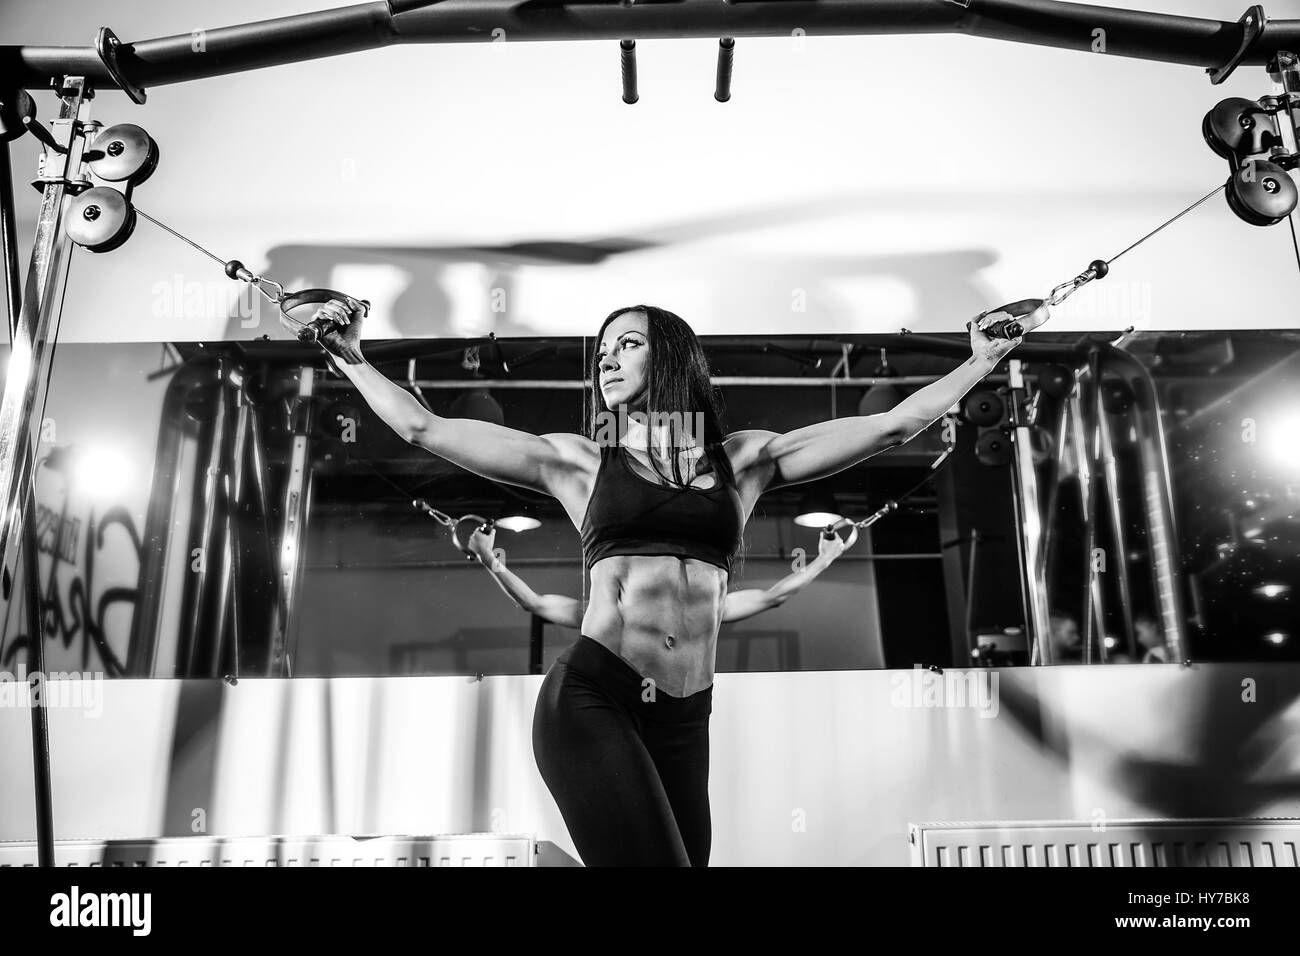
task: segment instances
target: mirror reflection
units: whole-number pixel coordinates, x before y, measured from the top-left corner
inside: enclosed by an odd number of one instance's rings
[[[1291,331],[1080,335],[1036,332],[944,415],[905,442],[831,475],[767,489],[755,500],[727,586],[716,664],[720,672],[1297,659],[1300,339]],[[0,639],[0,668],[13,672],[27,660],[34,594],[48,668],[135,677],[299,677],[428,674],[541,674],[578,635],[593,585],[571,506],[523,487],[487,479],[400,436],[319,353],[296,342],[59,345],[38,451],[34,504],[38,581],[13,580]],[[728,433],[762,429],[783,434],[823,421],[880,415],[960,365],[970,348],[962,336],[706,337],[703,342]],[[367,361],[435,416],[497,424],[535,435],[582,434],[589,428],[600,345],[593,337],[368,342]],[[634,451],[625,460],[638,480],[654,480],[650,458]]]

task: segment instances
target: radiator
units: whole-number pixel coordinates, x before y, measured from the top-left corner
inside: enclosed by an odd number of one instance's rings
[[[243,837],[222,838],[209,836],[115,841],[93,840],[60,840],[55,843],[56,866],[123,867],[203,866],[265,867],[282,866],[334,866],[338,867],[535,866],[542,847],[532,836],[487,833],[426,836],[356,836],[340,835]],[[38,855],[36,842],[0,842],[0,867],[37,866]]]
[[[1300,838],[1300,820],[1277,818],[1248,818],[1244,819],[1200,819],[1110,820],[1103,824],[1074,821],[1026,821],[930,823],[908,825],[912,866],[947,867],[1299,867],[1297,848]]]

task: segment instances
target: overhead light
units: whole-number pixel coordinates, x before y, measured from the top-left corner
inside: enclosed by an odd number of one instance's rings
[[[1274,598],[1286,595],[1290,590],[1290,586],[1284,583],[1268,582],[1256,586],[1253,590],[1256,595],[1268,599]]]
[[[1276,646],[1286,643],[1289,638],[1289,634],[1282,631],[1274,631],[1264,634],[1264,640]]]
[[[497,519],[494,524],[509,531],[520,532],[532,530],[540,527],[541,523],[538,519],[525,515],[516,514]]]
[[[1259,537],[1263,532],[1262,526],[1257,526],[1247,529],[1243,532],[1243,536],[1248,539],[1254,539]]]
[[[821,489],[810,489],[800,498],[795,524],[804,527],[820,528],[836,523],[843,517],[831,492]]]

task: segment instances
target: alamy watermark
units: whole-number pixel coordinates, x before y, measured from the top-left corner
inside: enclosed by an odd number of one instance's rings
[[[625,404],[618,404],[614,410],[604,410],[596,414],[593,439],[599,446],[616,445],[627,431],[629,422],[647,430],[661,449],[665,449],[669,440],[678,447],[688,444],[703,446],[705,439],[704,413],[663,412],[655,411],[649,413],[638,410],[628,412]]]
[[[939,672],[925,669],[919,663],[910,673],[891,675],[891,706],[905,708],[968,708],[978,710],[982,718],[996,717],[999,711],[998,672],[978,668],[966,670],[949,669]]]
[[[28,674],[24,664],[19,664],[17,674],[0,670],[0,708],[43,706],[50,708],[86,710],[88,716],[97,717],[102,716],[103,700],[103,672],[68,672],[54,671],[46,673],[35,671]]]

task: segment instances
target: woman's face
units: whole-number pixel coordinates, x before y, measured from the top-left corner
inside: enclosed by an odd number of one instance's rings
[[[643,403],[648,389],[649,373],[648,320],[643,312],[628,312],[614,318],[605,328],[603,338],[597,345],[599,386],[607,408],[614,409],[621,403],[634,408]]]

